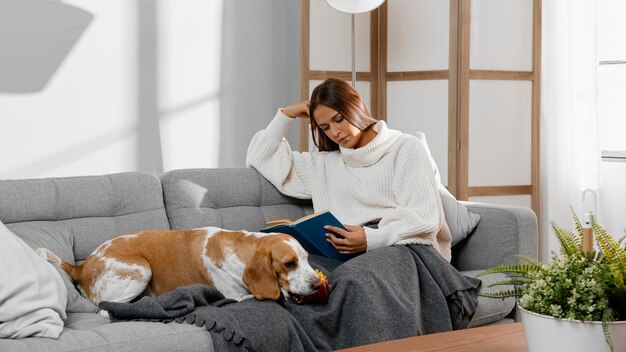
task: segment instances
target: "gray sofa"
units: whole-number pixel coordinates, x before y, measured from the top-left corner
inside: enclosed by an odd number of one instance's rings
[[[80,262],[101,243],[118,235],[148,229],[186,229],[207,226],[216,226],[228,229],[260,230],[267,220],[284,217],[297,218],[313,211],[310,202],[290,198],[282,195],[254,169],[189,169],[170,171],[158,177],[150,173],[134,172],[98,176],[0,181],[0,220],[13,232],[34,248],[46,246],[72,261]],[[209,351],[213,351],[211,336],[205,329],[188,324],[149,322],[126,322],[110,323],[108,319],[96,313],[94,307],[70,288],[67,319],[60,339],[30,338],[19,340],[0,340],[0,351]],[[486,204],[464,203],[471,211],[481,215],[481,220],[473,233],[453,248],[453,264],[468,275],[474,275],[482,269],[500,264],[516,262],[515,253],[537,258],[537,221],[533,212],[527,208]],[[470,326],[514,321],[514,300],[493,300],[480,298],[478,309]]]

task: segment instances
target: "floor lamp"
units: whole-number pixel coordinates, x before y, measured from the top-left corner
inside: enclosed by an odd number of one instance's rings
[[[331,7],[338,11],[351,14],[351,39],[352,61],[352,86],[356,87],[356,77],[355,54],[355,14],[369,12],[379,7],[386,0],[326,0]]]

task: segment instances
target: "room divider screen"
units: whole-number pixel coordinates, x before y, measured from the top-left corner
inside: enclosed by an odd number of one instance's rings
[[[527,206],[539,214],[539,119],[541,36],[541,0],[388,0],[373,12],[356,15],[356,48],[357,88],[365,98],[376,118],[386,120],[390,127],[407,133],[424,132],[441,173],[443,182],[458,199]],[[302,7],[301,58],[301,97],[307,99],[312,88],[328,77],[334,77],[351,80],[350,16],[334,10],[323,1],[301,0]],[[308,124],[301,124],[301,150],[307,150],[312,146]]]

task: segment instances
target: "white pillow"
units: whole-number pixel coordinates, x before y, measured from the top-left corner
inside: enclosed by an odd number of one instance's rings
[[[63,328],[63,320],[66,319],[67,290],[60,275],[52,265],[36,254],[34,250],[9,230],[1,221],[0,224],[0,338],[13,338],[17,339],[31,336],[57,338],[59,337]]]
[[[418,131],[414,134],[422,144],[428,155],[433,169],[444,211],[445,218],[453,238],[452,247],[465,238],[477,225],[480,220],[480,215],[471,212],[450,193],[441,182],[441,177],[436,164],[431,154],[423,132]]]

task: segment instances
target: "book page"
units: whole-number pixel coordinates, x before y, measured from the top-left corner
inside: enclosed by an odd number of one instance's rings
[[[281,218],[279,219],[271,220],[266,222],[266,226],[269,227],[271,227],[279,225],[288,225],[292,223],[291,219],[287,218]]]

